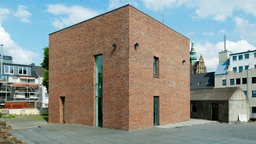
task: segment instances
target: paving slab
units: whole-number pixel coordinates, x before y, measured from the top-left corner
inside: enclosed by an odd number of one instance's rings
[[[158,143],[165,144],[192,144],[205,143],[209,144],[226,143],[239,144],[243,143],[250,144],[255,144],[256,140],[255,134],[256,132],[256,122],[248,123],[241,123],[231,124],[200,120],[196,120],[192,119],[192,120],[185,122],[178,123],[162,126],[153,127],[139,130],[130,131],[126,131],[110,129],[91,127],[82,125],[70,124],[48,124],[44,122],[41,123],[37,122],[32,122],[33,126],[26,127],[19,126],[22,124],[17,124],[18,120],[8,120],[7,124],[11,124],[14,128],[12,131],[14,135],[23,140],[29,144],[43,144],[47,143],[56,144],[121,144],[154,144]],[[23,120],[26,118],[22,119],[19,120]]]

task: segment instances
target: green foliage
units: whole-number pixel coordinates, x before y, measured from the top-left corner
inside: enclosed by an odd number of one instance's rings
[[[5,115],[1,117],[3,118],[15,118],[15,115],[13,114],[8,114],[10,115]]]
[[[43,78],[43,82],[42,83],[47,89],[48,90],[49,83],[48,82],[48,72],[47,70],[44,74]]]
[[[42,63],[41,64],[42,67],[48,70],[49,68],[49,49],[50,48],[46,47],[44,49],[44,58]]]
[[[42,83],[47,89],[48,91],[48,77],[49,63],[49,49],[50,48],[46,47],[44,49],[44,58],[42,63],[41,64],[42,67],[48,70],[44,73],[43,79],[43,83]]]

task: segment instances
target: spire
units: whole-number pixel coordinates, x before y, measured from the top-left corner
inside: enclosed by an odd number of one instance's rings
[[[194,47],[194,43],[191,43],[191,47],[190,56],[190,61],[191,65],[195,65],[193,64],[197,61],[196,52],[196,51]]]

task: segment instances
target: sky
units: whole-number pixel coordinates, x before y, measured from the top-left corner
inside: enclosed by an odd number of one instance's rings
[[[43,60],[43,48],[48,47],[49,38],[49,34],[77,23],[107,12],[127,4],[129,4],[140,10],[190,39],[190,42],[193,42],[198,56],[203,55],[208,72],[215,71],[218,63],[218,52],[224,50],[224,35],[226,35],[226,48],[233,53],[256,49],[256,0],[71,0],[0,0],[0,44],[4,44],[0,51],[5,55],[9,55],[13,57],[14,63],[23,64],[29,64],[34,63],[39,66]]]

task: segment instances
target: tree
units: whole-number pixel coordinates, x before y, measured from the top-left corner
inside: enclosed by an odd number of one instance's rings
[[[44,58],[42,64],[41,62],[41,66],[47,70],[44,74],[43,77],[43,81],[42,83],[47,89],[48,92],[48,85],[49,87],[48,80],[48,76],[49,62],[48,64],[49,60],[49,49],[50,48],[46,47],[44,49]]]

